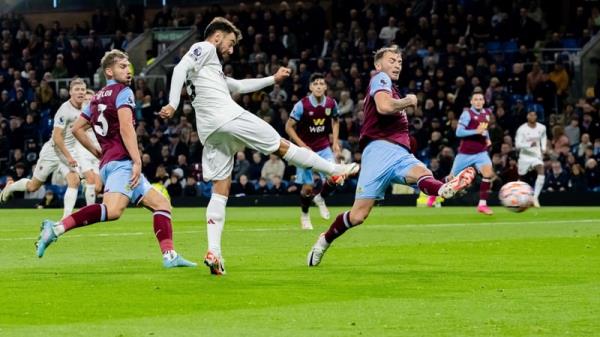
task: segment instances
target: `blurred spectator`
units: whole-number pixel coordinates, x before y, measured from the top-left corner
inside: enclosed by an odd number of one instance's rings
[[[233,179],[235,180],[239,180],[240,176],[243,175],[247,176],[249,174],[250,168],[250,163],[246,158],[245,154],[243,151],[239,151],[238,153],[237,151],[235,163],[233,169]]]
[[[280,178],[284,175],[285,167],[284,163],[278,156],[274,154],[270,154],[269,159],[263,165],[261,172],[261,178],[265,178],[268,182],[272,183],[275,176],[279,176]]]
[[[568,137],[569,141],[569,145],[572,146],[576,145],[579,143],[580,135],[579,123],[579,119],[577,116],[573,116],[570,121],[570,124],[565,127],[564,130],[565,135]]]
[[[593,159],[588,159],[585,164],[586,168],[586,174],[585,172],[587,186],[588,190],[595,192],[600,192],[600,168],[598,167],[597,160]]]
[[[551,164],[551,169],[545,174],[546,178],[545,190],[549,192],[559,192],[566,191],[568,187],[569,181],[569,177],[568,173],[563,170],[561,163],[557,161],[553,161]]]

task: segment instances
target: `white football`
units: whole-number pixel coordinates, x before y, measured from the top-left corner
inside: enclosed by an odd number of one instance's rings
[[[533,190],[530,185],[524,182],[520,181],[514,181],[506,184],[501,188],[499,194],[499,198],[504,206],[510,210],[516,212],[522,212],[533,205]]]

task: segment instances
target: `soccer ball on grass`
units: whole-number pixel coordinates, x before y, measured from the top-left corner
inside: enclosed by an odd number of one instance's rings
[[[501,188],[499,194],[499,198],[503,205],[508,209],[515,212],[522,212],[533,205],[533,190],[530,185],[524,182],[520,181],[514,181],[506,184]]]

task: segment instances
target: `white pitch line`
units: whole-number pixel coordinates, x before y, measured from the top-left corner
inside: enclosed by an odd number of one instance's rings
[[[428,224],[382,224],[364,225],[364,227],[371,228],[395,228],[399,229],[406,228],[445,228],[475,226],[517,225],[520,226],[524,225],[539,224],[586,223],[596,223],[600,224],[600,220],[594,219],[580,219],[578,220],[546,220],[519,222],[514,221],[512,222],[494,222],[472,223],[450,223]],[[63,239],[85,237],[105,237],[128,236],[153,236],[150,230],[147,232],[127,232],[105,233],[81,234],[66,235]],[[295,232],[299,231],[295,227],[291,226],[288,228],[250,228],[224,229],[228,232]],[[37,240],[37,237],[22,237],[20,238],[0,238],[1,241]],[[175,234],[196,234],[206,232],[203,230],[190,230],[186,231],[175,231]]]

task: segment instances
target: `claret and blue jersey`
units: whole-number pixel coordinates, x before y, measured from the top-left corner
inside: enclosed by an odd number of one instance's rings
[[[88,120],[102,149],[101,167],[100,174],[105,186],[105,192],[116,192],[124,194],[137,203],[147,192],[151,187],[146,178],[142,176],[139,185],[132,189],[129,183],[132,170],[132,161],[121,137],[118,110],[122,108],[127,108],[131,110],[131,123],[135,125],[134,111],[135,103],[133,92],[128,86],[110,79],[106,86],[96,93],[89,105],[82,111],[82,117]]]

